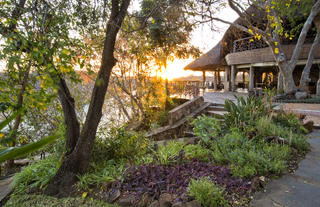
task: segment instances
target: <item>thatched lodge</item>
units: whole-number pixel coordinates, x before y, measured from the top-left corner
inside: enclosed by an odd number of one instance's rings
[[[279,70],[271,49],[266,43],[261,40],[255,39],[248,34],[240,30],[233,26],[230,26],[219,43],[208,52],[192,62],[184,68],[186,70],[203,71],[205,81],[205,72],[208,71],[215,73],[215,88],[217,89],[219,85],[223,85],[224,90],[227,91],[231,90],[234,91],[238,88],[246,88],[250,91],[252,91],[256,88],[262,88],[267,87],[274,88],[278,86],[278,82]],[[298,63],[293,73],[296,85],[299,85],[300,78],[308,57],[309,52],[315,36],[314,30],[311,30],[308,35],[299,58]],[[320,59],[320,47],[318,47],[313,63],[310,74],[309,91],[311,93],[315,93],[318,79],[319,81]],[[291,58],[298,37],[294,37],[292,40],[284,39],[280,42],[286,54],[287,58]],[[257,20],[260,21],[254,24],[263,29],[263,23],[259,24],[264,19],[263,12],[252,10],[253,14],[252,19],[253,22]],[[240,18],[234,23],[243,24],[241,19]],[[220,75],[225,78],[220,78]]]

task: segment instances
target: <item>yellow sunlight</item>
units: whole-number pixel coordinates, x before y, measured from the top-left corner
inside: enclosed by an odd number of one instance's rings
[[[200,72],[196,72],[188,70],[184,70],[184,67],[193,61],[195,59],[190,58],[188,59],[176,59],[172,62],[169,62],[167,68],[167,70],[163,69],[158,75],[162,77],[163,79],[168,78],[168,80],[172,80],[176,78],[185,77],[192,75],[196,75],[201,76],[202,73]]]

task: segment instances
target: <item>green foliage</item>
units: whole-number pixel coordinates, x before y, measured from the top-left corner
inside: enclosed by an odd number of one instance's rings
[[[211,117],[208,117],[204,115],[203,116],[197,117],[192,123],[192,124],[194,127],[194,134],[199,137],[200,137],[203,143],[205,144],[209,144],[209,142],[213,139],[218,137],[221,133],[221,129],[220,125],[216,119]]]
[[[203,161],[209,161],[211,151],[205,148],[198,144],[199,145],[185,145],[185,143],[181,142],[174,141],[170,141],[167,145],[160,145],[157,154],[160,164],[164,164],[165,165],[176,162],[180,152],[182,151],[184,152],[183,156],[185,156],[182,158],[190,159],[195,158],[199,159]]]
[[[59,136],[60,135],[53,135],[40,139],[39,141],[28,144],[18,147],[10,147],[2,149],[0,149],[0,163],[5,161],[15,159],[26,155],[38,150],[47,145],[55,141]]]
[[[180,151],[183,150],[184,147],[184,143],[180,142],[171,141],[166,145],[160,145],[157,153],[158,157],[160,163],[165,165],[174,162],[176,162],[176,158],[178,157]]]
[[[211,181],[209,177],[204,177],[197,180],[192,179],[189,184],[188,191],[189,195],[195,198],[202,206],[207,207],[218,206],[216,207],[224,206],[228,206],[228,203],[224,197],[224,188],[219,186],[215,183]]]
[[[248,132],[252,131],[254,126],[255,126],[256,121],[260,118],[266,116],[270,113],[273,106],[269,104],[261,98],[257,98],[252,96],[246,99],[243,97],[236,97],[237,102],[233,103],[232,101],[228,100],[225,101],[225,109],[229,112],[224,115],[224,121],[225,125],[229,128],[238,128],[241,130]]]
[[[227,134],[223,137],[213,142],[211,147],[213,159],[220,164],[230,164],[234,176],[248,177],[252,176],[256,174],[262,174],[273,173],[278,174],[283,173],[286,169],[286,162],[290,157],[291,154],[290,147],[285,145],[283,146],[273,143],[266,143],[262,140],[254,141],[256,140],[249,139],[238,132],[234,130],[231,134]]]
[[[37,187],[38,188],[43,189],[48,184],[51,179],[56,173],[58,169],[59,164],[58,157],[54,156],[51,156],[46,159],[35,162],[30,165],[26,167],[20,172],[15,174],[14,176],[15,192],[18,193],[26,193],[29,188]]]
[[[105,182],[114,181],[115,178],[120,179],[123,171],[130,163],[145,162],[143,161],[150,162],[151,159],[145,154],[150,151],[149,141],[143,134],[125,130],[123,127],[117,129],[115,128],[111,130],[107,137],[103,138],[97,138],[96,142],[95,142],[90,162],[89,167],[88,173],[78,176],[79,180],[78,187],[83,190],[88,190],[90,186],[97,185],[101,184]]]
[[[99,207],[103,206],[108,207],[117,207],[117,205],[111,204],[109,204],[105,202],[91,199],[87,198],[86,199],[82,198],[74,198],[70,197],[66,198],[56,198],[43,195],[13,195],[5,205],[5,207],[17,207],[15,206],[24,207],[57,207],[55,206],[64,207]]]
[[[77,184],[79,189],[84,190],[88,190],[91,188],[89,187],[97,186],[105,182],[115,181],[115,178],[121,179],[121,177],[122,173],[125,168],[126,164],[128,163],[127,160],[121,160],[117,159],[119,160],[107,160],[101,161],[98,163],[94,162],[90,162],[89,167],[90,168],[88,173],[84,174],[85,175],[78,176],[79,180],[78,184]]]
[[[102,150],[106,150],[106,152],[101,154],[108,154],[106,155],[108,156],[101,159],[106,159],[107,157],[110,159],[124,159],[133,160],[138,157],[140,157],[148,152],[150,148],[149,145],[149,139],[145,137],[144,133],[139,133],[131,131],[128,131],[123,127],[119,128],[114,128],[110,130],[108,137],[105,141],[102,141],[102,145],[100,148],[102,147]],[[93,155],[92,157],[97,157]],[[104,148],[103,144],[105,144]]]
[[[299,119],[298,118],[297,114],[287,113],[283,111],[279,111],[278,113],[273,116],[272,117],[272,121],[278,125],[284,128],[292,131],[298,133],[306,133],[308,132],[302,125]]]
[[[291,122],[290,120],[281,119],[284,117],[280,115],[282,125],[277,124],[280,122],[273,123],[271,118],[265,117],[262,118],[257,121],[257,137],[261,137],[276,136],[283,138],[289,141],[293,147],[299,151],[301,153],[308,151],[310,147],[304,135],[303,135],[294,131],[300,130],[304,130],[304,129],[301,125],[301,124],[296,122],[296,118],[294,118],[290,115],[289,114],[288,118],[292,118]]]

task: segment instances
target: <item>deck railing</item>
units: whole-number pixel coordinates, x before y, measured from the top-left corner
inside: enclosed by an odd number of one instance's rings
[[[170,81],[169,84],[170,94],[176,96],[183,98],[193,98],[199,96],[200,89],[202,85],[203,84],[199,81]]]
[[[233,43],[233,53],[238,52],[239,52],[256,49],[264,48],[268,47],[267,43],[266,43],[262,40],[255,39],[252,37],[242,38],[244,39],[235,40]]]

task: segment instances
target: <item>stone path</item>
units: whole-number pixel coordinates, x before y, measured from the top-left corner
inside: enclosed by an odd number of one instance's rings
[[[224,104],[226,99],[235,101],[236,100],[234,96],[241,96],[248,97],[248,93],[236,92],[226,92],[222,91],[220,92],[207,92],[203,95],[205,103],[206,102],[208,102],[218,104]]]
[[[310,134],[308,140],[311,145],[311,151],[306,155],[305,159],[300,162],[297,170],[294,174],[286,175],[279,179],[274,180],[267,184],[266,188],[266,192],[260,192],[255,195],[253,200],[250,206],[255,207],[316,207],[320,206],[320,130],[317,130]]]
[[[13,177],[11,177],[6,179],[0,180],[0,205],[1,207],[1,202],[13,189],[12,183],[13,181]]]

